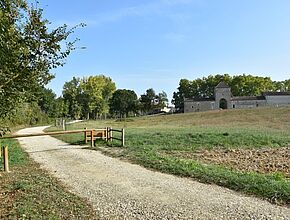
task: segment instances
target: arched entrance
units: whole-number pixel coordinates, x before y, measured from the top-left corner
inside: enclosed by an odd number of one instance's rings
[[[226,99],[221,99],[219,104],[219,108],[223,109],[227,109],[228,108],[227,101]]]

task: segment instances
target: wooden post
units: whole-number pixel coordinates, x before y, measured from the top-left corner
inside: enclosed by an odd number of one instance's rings
[[[106,127],[106,140],[108,143],[109,137],[109,127]]]
[[[122,147],[126,146],[125,145],[125,130],[126,129],[122,128]]]
[[[92,131],[91,129],[91,147],[94,147],[94,134],[93,136],[94,132],[93,129]]]
[[[84,130],[84,137],[86,145],[88,141],[87,138],[87,130],[86,132],[87,128],[84,128],[85,132]]]
[[[4,165],[4,170],[5,172],[9,172],[9,163],[8,150],[8,146],[5,146],[4,149],[3,153]]]
[[[111,126],[110,128],[110,140],[112,143],[113,139],[113,131]]]
[[[2,146],[0,146],[0,159],[2,156]]]

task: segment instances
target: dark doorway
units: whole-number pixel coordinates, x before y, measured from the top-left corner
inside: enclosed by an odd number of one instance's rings
[[[221,99],[220,102],[219,107],[222,109],[227,109],[228,108],[227,104],[227,100],[223,99]]]

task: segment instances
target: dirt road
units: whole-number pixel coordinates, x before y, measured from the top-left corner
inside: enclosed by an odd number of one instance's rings
[[[82,197],[86,197],[94,206],[99,216],[103,219],[220,219],[290,219],[290,209],[273,205],[265,201],[255,198],[246,196],[224,188],[213,185],[209,185],[200,183],[187,178],[182,178],[148,170],[139,166],[118,160],[104,155],[99,152],[83,149],[82,146],[75,146],[69,145],[50,136],[22,138],[19,140],[24,149],[29,153],[31,157],[58,178],[62,180],[71,190]],[[19,134],[34,133],[42,132],[45,127],[38,127],[24,129],[18,132]]]

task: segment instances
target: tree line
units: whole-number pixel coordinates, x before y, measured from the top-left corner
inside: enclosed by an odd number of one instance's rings
[[[224,81],[230,86],[233,96],[254,96],[261,95],[262,92],[269,91],[290,91],[290,79],[282,81],[274,81],[269,77],[262,77],[244,74],[240,75],[231,76],[227,74],[218,74],[216,75],[209,75],[208,77],[198,78],[194,80],[182,79],[180,80],[179,85],[176,92],[173,93],[172,103],[179,112],[183,112],[184,98],[209,98],[214,96],[214,89],[220,81]]]
[[[63,109],[58,109],[59,112],[62,112],[62,117],[67,117],[77,119],[91,119],[106,118],[107,116],[114,117],[128,117],[129,115],[146,114],[152,113],[158,109],[161,109],[167,105],[168,100],[167,95],[164,91],[157,94],[152,88],[148,89],[139,99],[135,91],[126,89],[116,89],[116,86],[112,79],[103,75],[98,75],[81,78],[83,79],[74,77],[71,81],[65,83],[63,89],[62,96],[59,100]]]

